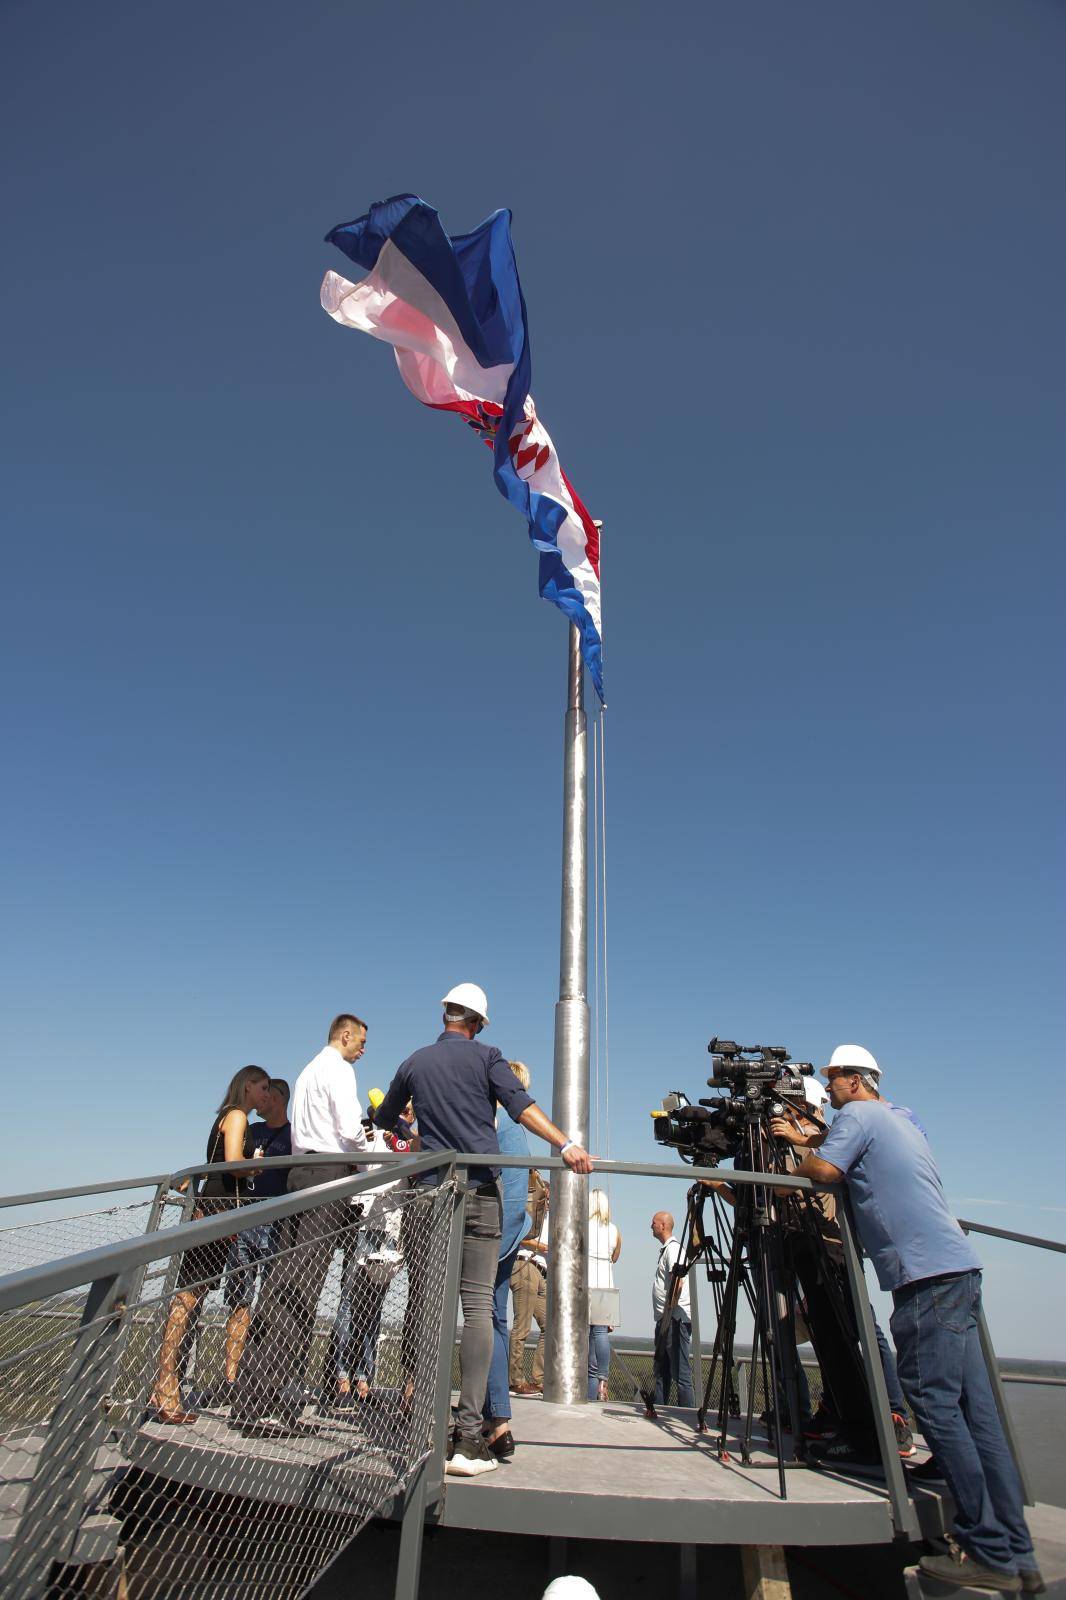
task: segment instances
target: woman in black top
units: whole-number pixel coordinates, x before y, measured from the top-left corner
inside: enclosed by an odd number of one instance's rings
[[[160,1352],[159,1369],[151,1400],[158,1421],[179,1424],[195,1422],[195,1414],[184,1410],[178,1367],[180,1354],[204,1296],[219,1285],[226,1266],[229,1241],[226,1237],[187,1251],[182,1258],[176,1293],[171,1303]],[[249,1111],[264,1111],[271,1086],[269,1076],[259,1066],[245,1066],[234,1076],[215,1115],[207,1143],[206,1159],[209,1164],[243,1160]],[[201,1184],[192,1219],[210,1216],[240,1206],[247,1179],[228,1173],[208,1174]],[[232,1333],[227,1328],[227,1347]]]

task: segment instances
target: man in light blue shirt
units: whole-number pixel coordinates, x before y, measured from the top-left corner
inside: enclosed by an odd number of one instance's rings
[[[927,1139],[912,1116],[878,1097],[880,1072],[869,1053],[858,1046],[840,1046],[825,1071],[836,1116],[816,1155],[807,1154],[797,1171],[819,1182],[846,1181],[859,1235],[883,1289],[892,1292],[895,1309],[890,1322],[903,1389],[956,1502],[953,1548],[947,1555],[922,1557],[922,1570],[946,1583],[1005,1592],[1038,1592],[1042,1586],[1024,1516],[1021,1484],[1003,1432],[980,1346],[981,1263],[951,1213]]]

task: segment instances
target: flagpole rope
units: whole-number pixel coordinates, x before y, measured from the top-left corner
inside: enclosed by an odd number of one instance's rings
[[[606,710],[602,708],[599,720],[599,798],[601,811],[599,829],[600,865],[599,869],[602,935],[602,1013],[605,1148],[607,1159],[611,1158],[609,1038],[608,948],[607,943],[607,873],[605,788],[606,772],[605,744],[606,724]]]

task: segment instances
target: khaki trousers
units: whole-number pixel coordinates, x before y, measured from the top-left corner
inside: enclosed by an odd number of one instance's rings
[[[511,1286],[513,1302],[513,1319],[509,1352],[509,1379],[511,1388],[524,1379],[524,1345],[535,1318],[540,1332],[532,1363],[532,1381],[539,1386],[543,1383],[544,1365],[544,1332],[546,1325],[546,1278],[530,1260],[517,1260],[511,1276]]]

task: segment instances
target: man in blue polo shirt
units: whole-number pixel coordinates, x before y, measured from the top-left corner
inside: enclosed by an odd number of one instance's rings
[[[915,1120],[879,1097],[870,1054],[859,1046],[840,1046],[825,1071],[836,1116],[817,1154],[807,1154],[797,1171],[821,1183],[845,1180],[862,1243],[874,1265],[880,1286],[893,1294],[894,1310],[890,1322],[903,1389],[955,1500],[954,1540],[948,1554],[921,1558],[923,1572],[951,1584],[1004,1592],[1039,1592],[1042,1586],[1024,1516],[1022,1488],[1000,1421],[980,1346],[981,1263],[950,1211],[928,1141]]]
[[[435,1043],[415,1052],[400,1066],[374,1120],[380,1126],[392,1130],[409,1100],[413,1102],[424,1152],[449,1149],[486,1155],[485,1164],[469,1168],[460,1290],[464,1321],[460,1352],[460,1393],[456,1430],[446,1468],[451,1475],[471,1477],[497,1468],[497,1458],[487,1449],[482,1432],[482,1412],[493,1348],[492,1307],[501,1236],[500,1170],[491,1159],[500,1154],[496,1123],[497,1106],[502,1106],[510,1118],[553,1145],[571,1170],[588,1174],[594,1165],[586,1151],[551,1122],[528,1095],[499,1050],[476,1041],[488,1020],[486,995],[479,986],[467,983],[456,986],[444,998],[444,1029]],[[414,1351],[405,1349],[419,1324],[418,1307],[425,1277],[419,1261],[408,1251],[409,1307],[400,1361],[407,1375],[415,1370]]]

